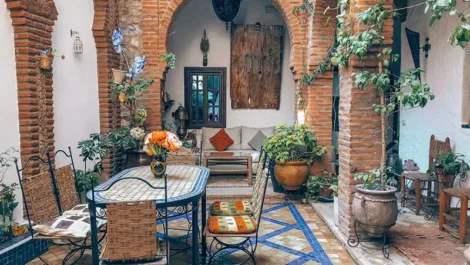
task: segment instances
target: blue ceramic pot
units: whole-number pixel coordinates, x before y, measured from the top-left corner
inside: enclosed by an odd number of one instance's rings
[[[156,178],[161,178],[165,175],[166,171],[166,156],[164,155],[154,155],[150,164],[150,167],[153,174]]]

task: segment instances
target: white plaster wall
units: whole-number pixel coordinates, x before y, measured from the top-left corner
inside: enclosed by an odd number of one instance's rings
[[[176,16],[169,31],[169,52],[176,54],[176,69],[170,70],[167,76],[166,87],[171,99],[175,99],[175,105],[167,113],[167,118],[170,123],[174,120],[171,116],[171,112],[175,111],[179,104],[184,105],[184,67],[202,67],[202,53],[200,49],[200,41],[205,28],[210,42],[210,50],[208,54],[208,67],[227,67],[227,100],[226,104],[227,112],[227,127],[243,126],[260,127],[273,126],[283,123],[294,124],[295,86],[293,76],[289,68],[290,46],[289,35],[284,21],[279,12],[265,13],[265,7],[272,5],[269,0],[245,0],[241,2],[240,10],[234,21],[235,24],[254,24],[259,21],[262,25],[284,25],[284,43],[280,108],[280,110],[249,110],[231,109],[230,90],[230,27],[227,32],[224,23],[217,18],[211,5],[211,1],[203,0],[191,0]]]
[[[9,12],[6,7],[5,1],[0,1],[0,39],[1,43],[0,48],[0,78],[1,82],[0,89],[0,149],[0,153],[12,147],[19,150],[20,142],[18,114],[17,86],[15,57],[14,38],[13,29]],[[16,171],[14,166],[7,171],[3,181],[6,185],[14,182],[18,183]],[[15,220],[21,220],[22,212],[22,199],[21,192],[18,188],[16,192],[16,198],[20,203],[14,213]]]
[[[408,42],[405,32],[405,27],[421,33],[421,45],[423,45],[425,38],[429,36],[432,47],[427,60],[421,52],[421,67],[427,72],[422,75],[423,80],[429,84],[436,97],[434,101],[430,102],[424,109],[416,109],[401,111],[400,144],[400,156],[403,160],[412,159],[417,162],[421,170],[428,170],[429,139],[433,133],[437,139],[443,140],[449,136],[454,151],[465,155],[467,163],[470,163],[470,129],[462,129],[462,99],[464,63],[468,72],[470,64],[470,56],[465,49],[451,46],[446,40],[457,23],[456,18],[447,16],[436,22],[430,29],[429,24],[429,14],[424,16],[424,6],[408,10],[408,19],[402,26],[402,71],[414,67]],[[419,2],[414,0],[409,3],[410,6]],[[466,72],[467,78],[470,73]]]
[[[53,64],[54,118],[55,122],[54,133],[56,150],[65,149],[71,145],[75,164],[77,169],[83,169],[83,164],[76,148],[78,141],[88,138],[89,134],[99,132],[99,111],[97,65],[97,57],[95,44],[91,29],[93,23],[94,9],[92,0],[54,0],[59,14],[58,19],[55,23],[52,39],[53,46],[57,51],[58,55],[65,55],[65,60],[56,57]],[[69,35],[71,29],[79,32],[83,45],[83,54],[77,56],[73,52],[73,43],[76,38]],[[65,159],[58,159],[57,163],[58,167],[69,162]]]

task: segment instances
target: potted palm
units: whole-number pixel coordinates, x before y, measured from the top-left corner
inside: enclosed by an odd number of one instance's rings
[[[438,181],[442,183],[453,183],[456,175],[460,173],[465,173],[469,171],[469,166],[464,160],[464,155],[459,154],[455,154],[452,152],[444,153],[446,152],[440,152],[437,158],[434,160],[427,173],[438,177]]]
[[[326,153],[326,148],[318,145],[316,135],[311,131],[309,127],[304,125],[294,126],[281,125],[276,128],[276,133],[269,138],[264,145],[264,149],[275,162],[274,171],[274,175],[276,179],[286,190],[293,191],[300,189],[305,182],[309,174],[309,167],[317,160],[321,159]]]

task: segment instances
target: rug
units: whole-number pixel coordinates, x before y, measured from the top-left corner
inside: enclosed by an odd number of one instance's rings
[[[418,265],[461,265],[465,264],[465,259],[463,253],[465,246],[460,244],[457,240],[446,232],[442,231],[439,231],[438,227],[406,226],[400,226],[396,227],[393,227],[390,232],[391,238],[395,247],[409,258],[413,262]]]

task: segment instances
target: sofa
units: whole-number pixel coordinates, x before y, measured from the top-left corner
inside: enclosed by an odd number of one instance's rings
[[[275,127],[254,128],[250,127],[240,126],[239,127],[229,128],[223,128],[234,142],[234,143],[222,152],[231,152],[235,156],[252,156],[252,166],[253,174],[256,174],[257,164],[258,166],[260,152],[252,147],[249,143],[253,138],[260,131],[267,137],[274,135]],[[202,127],[201,144],[201,152],[202,157],[211,155],[211,153],[218,152],[209,139],[219,132],[222,128],[210,128]],[[246,168],[246,165],[238,164],[236,162],[222,162],[209,166],[210,169],[229,169]]]

